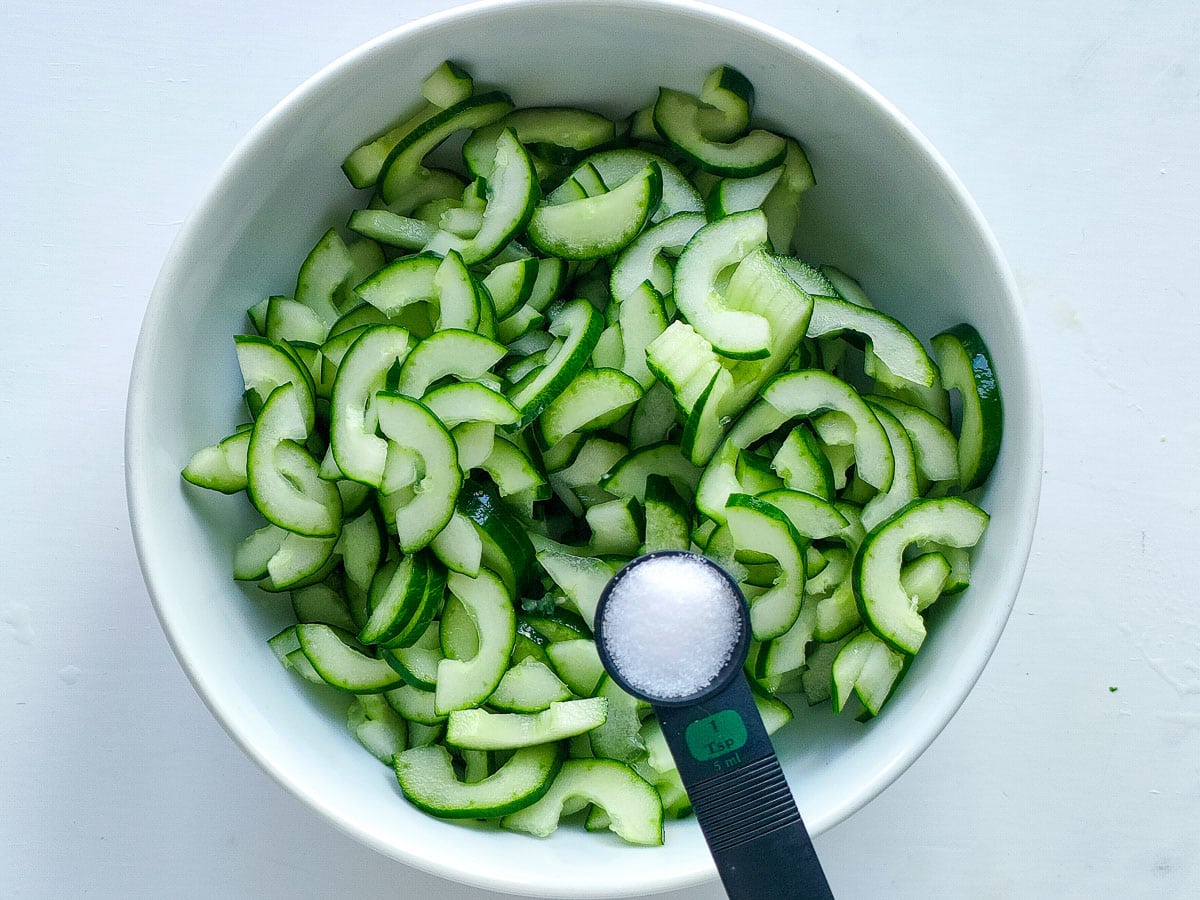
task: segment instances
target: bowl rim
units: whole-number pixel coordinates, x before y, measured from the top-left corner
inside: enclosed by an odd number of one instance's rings
[[[834,814],[809,826],[815,836],[852,816],[891,784],[931,745],[957,712],[977,682],[998,643],[1014,606],[1032,544],[1040,499],[1043,451],[1042,399],[1027,321],[1015,279],[991,228],[960,178],[928,138],[889,100],[843,64],[787,32],[746,15],[695,0],[478,0],[417,18],[377,35],[329,62],[285,95],[242,136],[207,182],[202,196],[171,243],[151,293],[134,353],[127,396],[124,434],[126,498],[136,556],[153,606],[170,647],[203,703],[243,752],[278,783],[337,828],[385,856],[450,881],[507,892],[532,892],[538,887],[526,881],[487,875],[439,863],[379,838],[352,819],[336,813],[258,750],[239,726],[237,713],[213,692],[201,661],[192,657],[174,626],[169,588],[148,557],[146,542],[151,494],[143,472],[145,455],[137,437],[148,427],[147,386],[152,380],[149,361],[171,304],[168,287],[188,260],[186,250],[218,202],[216,189],[247,167],[259,144],[313,93],[343,70],[397,42],[405,42],[433,27],[497,15],[513,9],[554,6],[585,12],[589,7],[655,9],[743,32],[757,40],[769,42],[858,93],[881,111],[894,129],[923,156],[950,193],[953,202],[968,215],[1009,304],[1015,328],[1011,338],[1029,385],[1022,452],[1030,461],[1030,476],[1011,499],[1020,518],[1018,533],[1024,539],[1011,549],[1007,583],[997,586],[1009,600],[990,622],[987,647],[942,706],[942,715],[856,791]],[[717,872],[710,865],[668,878],[649,878],[620,894],[663,892],[713,881]],[[617,896],[609,888],[603,895],[585,889],[568,892],[558,886],[541,891],[546,896]]]

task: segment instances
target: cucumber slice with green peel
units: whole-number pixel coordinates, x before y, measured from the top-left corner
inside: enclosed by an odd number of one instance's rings
[[[758,128],[728,143],[711,140],[703,132],[703,117],[704,109],[696,98],[682,92],[661,87],[654,109],[654,124],[661,135],[683,156],[706,171],[717,175],[743,178],[759,174],[773,168],[783,162],[787,149],[784,137]]]
[[[395,636],[379,645],[380,652],[407,647],[417,642],[443,608],[446,590],[447,570],[432,559],[427,559],[427,569],[423,596],[418,602],[415,610],[408,618],[407,622]]]
[[[747,77],[738,70],[729,65],[722,65],[715,68],[706,78],[701,88],[698,98],[703,105],[700,114],[700,129],[705,136],[714,141],[730,141],[748,129],[754,102],[754,87]]]
[[[488,422],[464,422],[450,429],[457,450],[460,467],[464,472],[480,467],[493,451],[496,443],[496,426]]]
[[[629,430],[629,449],[635,451],[654,444],[662,443],[668,440],[675,424],[674,400],[670,389],[656,379],[647,390],[631,414]]]
[[[394,558],[380,568],[373,579],[369,593],[370,616],[359,635],[359,640],[366,644],[377,644],[389,642],[402,632],[415,614],[425,594],[426,582],[429,572],[429,561],[421,554],[412,554],[399,558]]]
[[[390,766],[396,755],[407,748],[407,727],[403,718],[398,715],[377,695],[363,694],[355,697],[348,708],[347,715],[348,728],[361,745],[382,762]]]
[[[869,344],[875,359],[895,377],[922,387],[930,387],[934,384],[935,372],[933,362],[918,339],[900,322],[881,312],[860,306],[839,298],[824,296],[814,296],[814,307],[806,335],[811,338],[825,338],[851,333]],[[789,272],[789,260],[781,260],[781,265]]]
[[[833,642],[815,642],[806,652],[806,667],[801,674],[801,688],[809,705],[812,706],[829,701],[832,695],[832,668],[839,652],[861,630]]]
[[[758,499],[771,504],[785,514],[797,534],[806,540],[822,540],[844,535],[850,526],[849,520],[835,505],[814,495],[785,488],[776,488],[758,495]]]
[[[646,350],[667,327],[667,318],[662,296],[649,282],[644,282],[628,296],[618,306],[618,339],[620,350],[620,368],[644,389],[648,389],[654,382],[654,375],[646,365]]]
[[[396,688],[403,683],[402,678],[386,661],[368,656],[346,643],[330,626],[321,624],[305,624],[295,626],[300,649],[313,668],[328,685],[354,693],[379,693]]]
[[[362,209],[353,211],[346,226],[357,233],[386,245],[403,249],[415,253],[429,244],[436,237],[438,230],[436,226],[418,219],[398,215],[386,209]]]
[[[445,61],[422,82],[421,89],[422,96],[437,108],[446,109],[470,97],[474,88],[474,83],[470,73],[451,61]]]
[[[506,588],[513,597],[519,596],[528,590],[535,575],[534,549],[523,525],[513,512],[489,490],[476,484],[464,485],[458,500],[458,509],[473,523],[482,545],[482,564],[500,577]]]
[[[409,722],[432,726],[443,725],[447,717],[445,713],[440,713],[436,710],[434,690],[422,690],[407,682],[383,693],[384,698],[391,708]]]
[[[533,308],[531,304],[527,303],[497,324],[497,337],[501,342],[511,345],[525,337],[537,334],[545,319],[544,315]]]
[[[665,475],[680,493],[690,497],[694,496],[702,471],[686,459],[677,445],[663,443],[639,449],[620,460],[600,480],[600,486],[616,496],[636,498],[639,502],[645,499],[646,481],[651,474]]]
[[[685,420],[690,416],[699,397],[707,388],[713,377],[721,368],[721,362],[711,344],[688,323],[678,320],[670,325],[647,346],[645,353],[647,367],[657,379],[671,390],[679,414]]]
[[[440,253],[457,252],[467,265],[475,265],[496,255],[528,224],[541,194],[539,183],[532,160],[511,129],[504,129],[494,144],[494,162],[486,179],[486,205],[477,223],[470,229],[470,237],[461,237],[444,229],[425,248]]]
[[[430,410],[419,402],[398,394],[380,391],[376,396],[375,407],[379,429],[389,442],[411,453],[416,461],[416,477],[412,485],[399,491],[381,495],[380,501],[385,520],[396,535],[402,552],[409,553],[427,546],[450,521],[463,478],[458,463],[456,446],[447,429]]]
[[[864,504],[862,512],[862,525],[868,531],[919,496],[918,477],[913,447],[907,431],[898,419],[884,408],[875,405],[872,410],[887,434],[894,462],[894,471],[892,481],[887,490],[877,494]]]
[[[941,596],[950,580],[952,572],[952,567],[945,553],[934,551],[919,556],[904,564],[901,570],[900,579],[901,586],[906,596],[915,599],[916,611],[922,612],[934,603]]]
[[[724,295],[720,290],[718,277],[726,268],[738,264],[767,241],[766,219],[758,210],[725,217],[698,230],[680,255],[675,272],[675,300],[681,313],[698,333],[711,343],[718,353],[732,358],[753,359],[767,356],[770,351],[772,334],[769,322],[761,315],[736,304],[752,302],[742,291],[730,296],[733,280]]]
[[[466,709],[450,712],[447,722],[446,742],[464,749],[507,750],[545,744],[588,732],[604,722],[607,714],[607,699],[596,697],[551,703],[547,709],[534,713],[492,713],[482,709]]]
[[[502,439],[494,442],[490,454],[477,466],[489,475],[495,484],[501,497],[507,497],[527,491],[534,491],[544,499],[549,493],[548,484],[531,459],[516,445]]]
[[[586,550],[589,555],[603,556],[612,555],[631,557],[635,555],[642,542],[642,516],[640,506],[631,498],[620,498],[590,506],[585,512],[585,519],[591,534]]]
[[[871,715],[877,715],[906,666],[906,658],[870,631],[863,631],[843,646],[834,661],[831,674],[833,710],[836,714],[844,709],[853,691]]]
[[[588,110],[569,107],[528,107],[515,110],[494,124],[477,129],[463,145],[463,156],[468,170],[479,176],[491,177],[495,143],[505,129],[511,129],[523,145],[533,147],[539,155],[558,165],[572,165],[588,152],[612,142],[616,137],[615,124],[604,116]]]
[[[770,463],[787,488],[810,493],[829,501],[833,499],[834,491],[832,467],[810,427],[802,423],[791,429]]]
[[[500,825],[505,828],[524,832],[540,837],[547,837],[556,830],[562,815],[580,811],[590,804],[603,808],[608,816],[608,828],[630,843],[651,846],[661,845],[663,841],[663,806],[656,789],[627,765],[613,760],[601,759],[570,759],[565,762],[546,794],[537,802],[503,818]]]
[[[790,279],[778,264],[764,252],[755,252],[742,261],[736,272],[740,286],[732,295],[744,294],[751,309],[765,319],[771,330],[771,353],[762,359],[745,359],[726,364],[734,378],[732,388],[725,397],[720,411],[723,418],[730,420],[738,416],[759,396],[762,386],[782,369],[801,344],[812,309],[813,300]]]
[[[359,628],[350,615],[346,600],[343,595],[328,582],[324,582],[291,590],[292,609],[298,623],[318,623],[330,625],[347,631],[356,632]]]
[[[315,421],[315,384],[310,372],[284,344],[278,344],[267,338],[248,335],[239,335],[234,337],[236,353],[245,388],[244,399],[251,414],[257,417],[270,394],[282,384],[294,384],[299,389],[296,398],[301,405],[305,427],[311,431]]]
[[[707,385],[701,393],[684,423],[680,441],[682,451],[688,460],[698,466],[703,466],[712,457],[723,438],[729,419],[723,414],[728,397],[733,392],[734,376],[725,368],[717,368]]]
[[[705,216],[698,212],[679,212],[646,229],[622,250],[612,268],[610,276],[610,289],[615,301],[623,304],[648,280],[660,294],[672,292],[671,268],[664,273],[656,264],[662,261],[664,255],[678,257],[697,231],[706,224]]]
[[[865,482],[884,492],[891,486],[894,462],[887,434],[875,415],[854,389],[836,377],[820,370],[806,370],[778,376],[762,390],[763,401],[787,419],[810,417],[823,410],[835,410],[845,414],[853,421],[856,470]]]
[[[287,530],[273,524],[269,524],[249,534],[234,549],[233,572],[235,580],[258,581],[263,590],[278,591],[298,587],[309,582],[312,577],[324,571],[332,556],[336,541],[331,538],[305,536]]]
[[[200,449],[191,458],[180,474],[185,480],[197,486],[227,494],[233,494],[245,490],[247,482],[246,459],[251,433],[247,430],[230,435],[214,445]]]
[[[990,353],[977,331],[965,322],[934,337],[931,342],[945,387],[959,391],[961,398],[961,413],[958,430],[959,484],[964,491],[982,486],[998,458],[1003,429],[1003,409],[999,384]]]
[[[330,444],[336,465],[347,478],[376,487],[381,483],[387,456],[387,442],[376,434],[378,423],[376,395],[384,388],[389,371],[400,364],[409,353],[410,339],[406,329],[391,325],[368,326],[351,345],[340,362],[331,397]]]
[[[520,621],[527,624],[550,642],[574,640],[590,636],[591,632],[583,618],[558,604],[559,598],[548,595],[544,599],[555,603],[553,609],[545,610],[527,610],[519,616]]]
[[[431,317],[435,330],[456,329],[473,330],[480,326],[483,301],[480,286],[468,269],[463,258],[456,249],[450,248],[434,274],[433,283],[436,299],[436,315]]]
[[[658,164],[652,162],[639,172],[605,193],[552,205],[541,205],[535,209],[529,222],[528,235],[533,244],[544,253],[568,260],[596,259],[617,252],[631,242],[658,208],[662,195],[662,175]]]
[[[437,297],[435,278],[442,263],[442,258],[433,253],[420,253],[396,259],[355,286],[354,290],[356,295],[389,318],[397,316],[409,306],[420,303],[432,303]]]
[[[558,297],[566,281],[568,268],[568,261],[555,257],[539,258],[536,276],[526,304],[534,311],[543,311]]]
[[[533,292],[539,268],[539,260],[535,257],[526,257],[497,265],[483,279],[483,284],[492,298],[497,319],[502,320],[528,302]]]
[[[467,660],[447,658],[439,662],[435,702],[435,707],[439,714],[472,707],[484,701],[495,689],[507,668],[515,637],[515,616],[510,595],[499,578],[487,569],[481,569],[479,575],[474,579],[452,572],[447,579],[447,588],[460,603],[475,627],[479,639],[476,653]]]
[[[780,565],[780,577],[773,586],[750,603],[750,618],[752,637],[759,641],[771,640],[785,633],[796,621],[803,600],[806,571],[802,539],[784,513],[771,504],[745,494],[733,494],[727,502],[727,523],[736,547],[751,549],[772,558]]]
[[[339,303],[340,295],[356,270],[355,261],[345,243],[335,229],[329,229],[319,240],[300,267],[294,297],[296,302],[311,309],[328,329],[340,316]]]
[[[827,596],[850,577],[851,556],[847,548],[841,547],[830,547],[820,552],[822,563],[818,566],[808,563],[809,578],[806,583],[806,596],[810,596],[818,599]]]
[[[300,390],[291,382],[274,389],[256,420],[247,450],[247,494],[255,507],[270,522],[288,531],[312,537],[336,537],[340,530],[342,513],[341,497],[335,485],[319,477],[319,463],[298,443],[308,440],[309,431],[304,422],[304,407],[299,398]]]
[[[421,401],[449,430],[465,422],[483,422],[498,426],[512,426],[518,421],[519,412],[504,395],[476,381],[444,384],[421,397]]]
[[[482,558],[482,541],[471,520],[457,509],[447,524],[429,544],[430,551],[450,570],[472,577],[478,574]]]
[[[525,713],[536,713],[548,709],[551,705],[570,700],[573,692],[554,672],[546,663],[534,658],[526,658],[515,664],[506,671],[496,689],[488,699],[487,703],[492,708],[506,712]]]
[[[785,152],[783,160],[783,174],[761,205],[767,218],[770,243],[776,253],[785,254],[791,252],[799,217],[800,203],[803,193],[816,184],[813,171],[804,149],[793,138],[785,138]]]
[[[409,686],[427,692],[434,692],[436,685],[437,666],[443,656],[440,646],[440,628],[437,622],[431,622],[411,646],[381,649],[380,654],[401,676]]]
[[[473,91],[473,82],[469,75],[452,63],[444,63],[423,81],[422,93],[428,102],[422,105],[410,115],[379,137],[359,147],[348,156],[342,165],[343,171],[354,188],[366,188],[374,185],[388,155],[398,142],[439,110],[447,108],[468,98]]]
[[[948,426],[951,422],[950,396],[942,381],[940,373],[935,369],[934,383],[929,387],[923,387],[893,376],[886,367],[874,363],[869,346],[864,353],[863,364],[864,372],[874,380],[873,393],[894,398],[924,410]]]
[[[578,638],[573,640],[551,642],[546,647],[545,652],[550,664],[560,679],[576,694],[582,697],[594,696],[605,671],[593,641],[589,638]]]
[[[553,360],[510,393],[509,399],[521,414],[520,425],[524,425],[538,416],[574,379],[584,367],[592,353],[603,329],[603,319],[586,300],[576,299],[567,303],[552,317],[549,329],[550,333],[563,339],[563,343]]]
[[[281,344],[285,341],[310,341],[314,343],[322,343],[329,334],[330,326],[311,306],[306,306],[300,302],[283,296],[272,296],[266,303],[266,320],[263,330],[266,340]]]
[[[589,368],[581,371],[544,410],[538,421],[544,445],[552,446],[574,431],[589,431],[607,427],[620,420],[645,393],[639,383],[618,369],[608,368]]]
[[[706,201],[706,210],[709,221],[713,221],[734,213],[760,209],[768,196],[780,180],[784,171],[781,165],[760,174],[746,178],[725,178],[720,180],[708,195]]]
[[[630,148],[622,148],[595,153],[587,158],[587,163],[594,168],[604,184],[611,185],[623,184],[651,163],[657,166],[662,176],[662,196],[658,208],[650,217],[650,223],[658,223],[681,212],[703,213],[703,201],[696,189],[675,165],[657,154]]]
[[[826,596],[820,598],[816,603],[813,636],[817,641],[828,642],[836,641],[858,629],[862,623],[851,581],[847,579],[840,583]]]
[[[653,474],[647,478],[644,504],[644,516],[645,520],[644,539],[640,552],[644,554],[661,550],[689,550],[691,545],[690,527],[691,519],[688,503],[665,476]]]
[[[537,801],[548,791],[562,764],[562,755],[558,744],[551,743],[519,749],[500,768],[483,780],[468,785],[458,779],[449,752],[439,744],[409,749],[397,755],[394,764],[399,785],[406,798],[418,808],[439,818],[485,818],[511,814]]]
[[[513,109],[513,103],[504,93],[489,92],[467,98],[427,119],[397,142],[381,166],[378,178],[379,191],[384,201],[394,206],[415,189],[429,176],[423,165],[425,157],[455,133],[484,126],[496,121]],[[408,211],[401,208],[393,210],[402,213]]]
[[[793,281],[816,301],[820,298],[842,299],[831,282],[823,273],[821,269],[801,259],[791,256],[781,255],[776,257],[777,261]],[[828,328],[830,323],[826,322],[823,328]]]
[[[831,265],[826,264],[819,267],[820,274],[834,290],[834,295],[864,308],[874,309],[875,305],[859,282],[841,269]]]
[[[479,634],[474,621],[460,601],[454,595],[450,595],[445,602],[439,622],[439,644],[443,657],[458,660],[471,659],[479,650]]]
[[[957,440],[947,426],[938,418],[925,410],[892,397],[870,395],[865,398],[872,407],[884,409],[897,418],[908,434],[911,442],[918,473],[929,482],[956,482],[959,476]]]
[[[622,345],[621,328],[620,324],[616,322],[611,322],[602,333],[593,352],[591,363],[591,368],[601,368],[621,370],[624,360],[624,350]]]
[[[766,457],[747,451],[742,451],[738,456],[735,466],[735,471],[738,481],[744,487],[744,493],[754,496],[783,488],[782,481],[771,466],[770,461]]]
[[[776,681],[786,674],[804,668],[807,648],[813,639],[816,625],[817,607],[815,602],[806,597],[803,601],[795,621],[787,631],[764,644],[757,657],[755,679],[759,683]]]
[[[642,715],[650,710],[650,704],[627,693],[606,673],[601,679],[596,689],[595,696],[607,700],[607,715],[604,722],[589,732],[590,745],[594,756],[628,763],[641,758],[646,750],[641,733]]]
[[[459,329],[444,329],[418,342],[409,353],[400,369],[397,391],[419,400],[434,383],[449,376],[462,380],[476,379],[488,372],[506,353],[505,347],[476,333]]]
[[[601,593],[608,582],[616,573],[617,567],[611,563],[592,557],[580,557],[564,551],[547,547],[536,552],[537,561],[564,594],[571,605],[583,618],[590,628],[594,620],[595,612]]]
[[[853,589],[864,623],[893,649],[912,655],[918,651],[926,635],[924,620],[900,583],[900,574],[905,550],[913,544],[935,542],[958,548],[972,547],[980,540],[988,522],[988,514],[962,498],[916,500],[870,531],[860,548],[853,567]]]

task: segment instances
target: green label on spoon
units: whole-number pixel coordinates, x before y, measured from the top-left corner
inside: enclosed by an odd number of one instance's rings
[[[711,760],[739,750],[747,742],[747,730],[741,717],[734,709],[726,709],[702,719],[696,720],[686,727],[685,737],[687,746],[693,758],[700,762]]]

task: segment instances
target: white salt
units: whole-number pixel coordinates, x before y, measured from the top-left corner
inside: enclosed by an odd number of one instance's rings
[[[736,594],[720,573],[708,564],[687,557],[667,556],[644,561],[630,568],[610,592],[604,616],[603,639],[611,661],[629,685],[648,696],[667,699],[691,696],[711,684],[727,663],[740,637],[741,625]]]

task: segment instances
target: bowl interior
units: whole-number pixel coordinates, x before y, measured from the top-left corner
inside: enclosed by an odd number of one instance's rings
[[[421,79],[444,59],[456,60],[483,82],[505,87],[519,104],[578,104],[620,115],[651,102],[659,84],[695,91],[710,68],[728,62],[743,70],[757,87],[757,118],[796,136],[808,150],[819,184],[804,197],[799,250],[809,260],[835,263],[859,278],[879,307],[900,317],[923,339],[958,321],[973,322],[989,343],[1002,381],[1008,422],[1001,458],[981,501],[993,516],[967,597],[937,612],[929,641],[885,715],[868,726],[802,708],[776,744],[809,829],[818,834],[853,812],[898,776],[934,738],[969,692],[1003,628],[1020,581],[1036,514],[1041,455],[1040,410],[1028,347],[1011,279],[977,210],[933,150],[895,111],[852,75],[799,42],[731,14],[689,5],[655,2],[557,2],[474,5],[400,29],[340,60],[300,88],[256,127],[222,169],[209,196],[180,235],[166,262],[145,319],[132,379],[127,424],[127,469],[130,506],[141,564],[166,633],[202,697],[243,748],[277,779],[339,825],[384,853],[438,873],[481,886],[549,896],[613,896],[679,887],[714,877],[711,862],[694,820],[670,824],[665,848],[627,848],[614,837],[565,827],[547,841],[429,819],[401,800],[392,775],[349,737],[343,715],[345,701],[313,688],[281,669],[263,641],[290,621],[288,602],[241,589],[230,580],[231,549],[256,521],[243,501],[188,489],[177,474],[193,450],[225,435],[245,417],[231,335],[244,328],[245,309],[269,294],[292,292],[298,266],[319,235],[365,201],[338,170],[344,155],[415,104]]]

